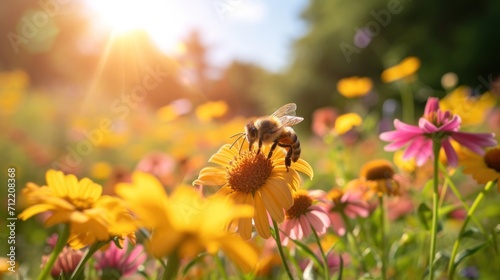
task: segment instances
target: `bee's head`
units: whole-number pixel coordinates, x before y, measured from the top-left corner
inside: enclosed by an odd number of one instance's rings
[[[252,120],[251,122],[247,123],[245,127],[246,137],[250,147],[251,148],[253,144],[258,138],[258,130],[255,126]]]

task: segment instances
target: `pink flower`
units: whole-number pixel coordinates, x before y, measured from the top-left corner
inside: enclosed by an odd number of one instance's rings
[[[83,257],[83,252],[79,250],[75,250],[69,247],[64,247],[53,266],[51,272],[52,278],[59,279],[62,275],[62,279],[69,279],[72,274],[76,269],[78,265]],[[42,267],[45,266],[50,256],[42,256]]]
[[[332,189],[328,194],[321,191],[318,191],[314,194],[319,196],[319,200],[323,202],[322,207],[328,214],[333,228],[340,237],[346,234],[346,227],[344,223],[344,218],[342,212],[347,218],[366,217],[370,214],[370,206],[368,202],[363,199],[363,193],[354,190],[344,191],[340,189]]]
[[[290,209],[286,211],[286,218],[281,227],[282,233],[280,233],[284,245],[288,244],[288,239],[300,240],[310,235],[313,229],[320,236],[325,233],[330,225],[330,221],[326,212],[321,207],[312,204],[314,199],[305,191],[300,190],[294,194],[294,204]]]
[[[176,167],[176,162],[172,157],[167,154],[160,152],[156,151],[149,154],[144,157],[137,165],[135,169],[137,171],[141,171],[153,174],[165,185],[171,185],[173,182],[173,173]]]
[[[455,166],[458,162],[458,157],[456,152],[449,141],[454,140],[463,146],[478,154],[484,154],[483,148],[496,145],[496,141],[493,133],[473,133],[459,132],[461,121],[460,116],[452,114],[450,111],[442,111],[439,106],[439,99],[432,97],[428,99],[425,109],[424,116],[419,119],[419,125],[417,126],[406,124],[398,120],[394,121],[395,130],[380,134],[380,139],[384,141],[393,142],[384,147],[386,151],[394,151],[408,145],[403,156],[404,161],[415,157],[417,166],[421,166],[430,159],[434,157],[433,152],[433,141],[440,141],[446,155],[448,162],[451,166]]]
[[[349,255],[345,254],[339,255],[341,254],[337,254],[332,251],[326,253],[326,257],[328,268],[330,275],[332,275],[339,271],[342,264],[342,267],[349,267],[350,264],[350,260]],[[310,259],[306,259],[308,260],[301,261],[299,264],[300,268],[304,271],[306,271],[309,267],[314,265],[314,262]],[[317,254],[319,259],[322,259],[319,250],[315,253]]]
[[[127,251],[128,243],[126,240],[123,244],[123,250],[117,247],[113,241],[105,252],[97,252],[95,255],[96,263],[95,268],[101,271],[101,279],[108,279],[108,277],[114,275],[127,276],[136,272],[139,266],[145,262],[147,256],[144,252],[144,249],[142,245],[137,245],[129,252]]]

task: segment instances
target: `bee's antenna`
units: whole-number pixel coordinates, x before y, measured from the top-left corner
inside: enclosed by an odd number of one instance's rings
[[[246,133],[242,132],[238,133],[237,133],[229,137],[232,138],[237,137],[237,138],[232,144],[230,147],[230,149],[234,146],[237,141],[246,135]],[[241,148],[242,144],[240,147],[240,151],[241,153]]]

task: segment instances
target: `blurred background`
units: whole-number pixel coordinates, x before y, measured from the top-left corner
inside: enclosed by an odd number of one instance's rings
[[[24,0],[0,2],[0,115],[3,179],[8,167],[15,167],[18,185],[17,209],[24,208],[20,189],[29,181],[43,184],[46,170],[52,168],[74,173],[79,177],[89,177],[103,185],[106,193],[112,193],[113,184],[127,179],[131,171],[138,169],[156,172],[167,188],[191,182],[212,154],[223,144],[234,141],[230,136],[242,131],[249,117],[269,114],[287,102],[298,103],[297,115],[306,118],[296,129],[304,143],[314,142],[313,115],[317,109],[328,106],[336,115],[354,111],[364,116],[365,128],[376,139],[375,132],[389,128],[393,119],[401,117],[402,87],[412,92],[416,112],[420,111],[428,96],[443,97],[459,87],[464,96],[478,97],[489,91],[492,107],[500,95],[500,56],[497,51],[500,44],[500,3],[494,0],[468,1],[393,0],[349,1],[294,0],[286,2],[257,0],[172,1],[168,0]],[[381,79],[381,72],[409,57],[419,58],[411,82],[390,83]],[[338,81],[351,76],[367,77],[370,85],[361,98],[353,99],[339,93]],[[19,237],[40,245],[48,234],[34,227],[40,233]],[[303,149],[306,161],[322,152]],[[383,152],[366,148],[367,156]],[[20,255],[25,258],[30,252],[27,247]],[[2,197],[2,214],[6,202]]]

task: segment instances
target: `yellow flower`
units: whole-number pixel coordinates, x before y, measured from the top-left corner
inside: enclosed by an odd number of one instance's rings
[[[360,176],[362,180],[368,184],[368,186],[380,196],[384,194],[391,195],[399,195],[399,191],[400,187],[398,182],[394,178],[395,172],[392,166],[391,162],[384,159],[375,159],[377,160],[372,160],[364,164],[361,169]]]
[[[405,171],[403,172],[411,173],[415,171],[416,169],[416,163],[414,158],[409,159],[407,160],[403,159],[404,150],[399,150],[394,153],[394,155],[393,160],[395,164],[399,169]]]
[[[358,114],[354,113],[349,113],[341,115],[340,116],[336,118],[334,127],[334,131],[335,131],[337,135],[342,135],[346,133],[354,127],[359,126],[362,124],[362,119]]]
[[[49,216],[45,223],[47,227],[57,224],[66,223],[70,223],[70,235],[69,242],[72,247],[76,249],[92,244],[98,241],[108,241],[111,237],[132,234],[135,229],[131,222],[131,217],[125,208],[122,201],[117,198],[109,196],[101,196],[102,191],[102,187],[86,177],[79,181],[74,175],[64,175],[61,171],[49,170],[46,174],[47,186],[40,187],[36,184],[30,183],[23,189],[23,193],[27,198],[31,206],[24,210],[19,216],[20,219],[25,220],[37,214],[44,212],[50,212]]]
[[[195,109],[195,113],[199,120],[203,122],[208,122],[215,118],[221,117],[225,115],[228,110],[228,106],[226,102],[224,101],[216,101],[212,102],[208,102],[204,104],[200,105]]]
[[[475,153],[469,152],[463,152],[460,162],[463,167],[463,173],[472,175],[472,176],[479,184],[484,184],[490,181],[497,180],[497,187],[500,192],[500,146],[486,150],[486,153],[482,156]]]
[[[258,234],[262,237],[267,239],[271,236],[268,217],[268,212],[274,221],[281,222],[285,219],[284,211],[288,210],[293,204],[292,192],[300,185],[301,180],[297,170],[307,175],[312,179],[313,173],[311,166],[301,158],[292,164],[288,172],[285,163],[285,149],[276,149],[270,158],[267,157],[270,146],[263,146],[261,152],[257,154],[256,149],[249,151],[246,141],[240,153],[240,146],[237,144],[233,146],[226,144],[215,154],[208,161],[219,166],[206,167],[200,171],[199,178],[192,183],[196,185],[222,186],[217,193],[229,197],[239,204],[247,204],[255,207],[255,213],[253,219]],[[250,239],[252,231],[252,218],[243,218],[238,220],[238,231],[244,239]]]
[[[215,196],[208,198],[202,198],[199,193],[191,187],[183,186],[177,187],[172,195],[168,197],[159,181],[152,175],[136,171],[132,176],[132,183],[121,183],[116,186],[116,193],[126,201],[128,206],[135,214],[137,218],[138,225],[151,230],[150,238],[146,243],[146,248],[154,257],[159,258],[176,254],[181,257],[194,257],[204,251],[214,254],[220,249],[240,267],[246,271],[251,271],[257,263],[258,255],[253,247],[238,236],[227,232],[226,230],[231,221],[238,218],[251,217],[253,213],[252,207],[245,205],[236,205],[225,197]]]
[[[337,89],[339,93],[348,98],[358,97],[363,96],[370,92],[373,86],[372,80],[367,77],[360,77],[354,76],[350,77],[341,79],[337,82]]]
[[[478,97],[474,97],[470,95],[472,90],[466,86],[461,86],[440,100],[440,106],[442,110],[447,110],[460,116],[462,120],[462,125],[479,125],[484,123],[485,118],[490,110],[495,106],[496,99],[489,91]]]
[[[8,115],[14,113],[17,109],[23,97],[25,91],[29,83],[29,79],[28,74],[21,70],[16,70],[9,72],[0,72],[0,114]]]
[[[387,83],[399,80],[404,78],[408,78],[416,73],[416,72],[420,67],[420,60],[415,57],[408,57],[403,59],[400,63],[385,70],[381,73],[381,78],[383,82]]]
[[[90,172],[93,178],[100,179],[107,179],[111,175],[113,167],[108,163],[106,162],[95,162],[91,167],[91,168]]]

